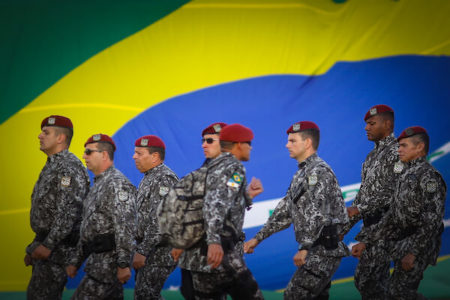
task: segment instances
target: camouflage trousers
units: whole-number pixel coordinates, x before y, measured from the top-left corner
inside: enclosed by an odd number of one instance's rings
[[[369,245],[363,252],[355,271],[354,283],[360,293],[363,300],[383,300],[387,298],[390,262],[388,255],[383,246],[375,244],[376,245]]]
[[[423,278],[423,274],[428,265],[424,260],[420,258],[416,258],[413,269],[409,271],[404,271],[401,264],[401,260],[394,260],[394,270],[389,281],[389,299],[401,300],[420,299],[427,299],[417,292],[420,282]]]
[[[72,294],[71,300],[98,300],[102,299],[109,300],[123,299],[123,285],[117,280],[113,282],[107,283],[99,281],[90,276],[87,273],[83,278],[73,295]]]
[[[340,257],[335,257],[323,256],[312,253],[308,253],[305,264],[297,269],[290,281],[284,293],[284,299],[288,300],[311,299],[328,299],[328,291],[331,285],[331,278],[339,266],[342,258]]]
[[[136,274],[135,281],[134,299],[139,300],[153,300],[164,299],[161,295],[161,291],[165,282],[169,276],[173,271],[175,269],[176,265],[168,267],[162,267],[149,265],[145,265],[145,266],[137,270]]]
[[[225,272],[212,272],[214,273],[199,272],[191,271],[195,295],[195,299],[208,299],[219,300],[226,299],[226,294],[229,294],[234,300],[241,300],[264,299],[261,291],[255,279],[245,263],[242,256],[236,251],[224,255],[222,263],[225,269]]]
[[[27,288],[27,299],[30,300],[34,299],[39,300],[58,299],[62,299],[62,295],[67,279],[65,268],[49,260],[33,260],[32,275],[29,284]]]

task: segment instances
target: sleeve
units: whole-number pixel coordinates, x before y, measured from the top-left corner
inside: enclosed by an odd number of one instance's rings
[[[412,236],[408,237],[411,246],[409,252],[417,256],[422,255],[426,252],[429,245],[428,240],[437,236],[443,220],[446,191],[445,183],[441,180],[440,176],[434,176],[432,177],[422,177],[424,178],[421,182],[422,193],[421,193],[419,201],[424,201],[424,205],[421,211],[419,226],[416,232]]]
[[[228,168],[223,172],[210,172],[207,177],[207,185],[204,200],[203,213],[205,220],[205,227],[207,244],[220,244],[221,242],[220,234],[223,230],[225,219],[234,201],[239,195],[241,188],[246,188],[242,186],[245,181],[244,178],[244,172],[242,168]]]
[[[161,178],[159,183],[153,185],[150,194],[151,199],[147,199],[150,201],[150,207],[148,216],[145,220],[146,224],[144,226],[145,230],[143,230],[143,239],[141,243],[137,246],[137,252],[145,256],[147,256],[161,241],[161,235],[159,231],[159,228],[157,216],[157,209],[159,204],[168,193],[170,187],[176,183],[177,179],[172,176],[166,175]]]
[[[114,224],[115,240],[117,256],[117,262],[120,267],[130,266],[132,255],[135,249],[135,243],[134,239],[136,232],[136,214],[135,210],[136,196],[136,189],[131,184],[121,183],[111,189],[114,206],[113,219]]]
[[[288,207],[287,200],[288,194],[282,199],[280,200],[272,214],[270,216],[268,220],[260,231],[256,234],[254,238],[260,242],[275,233],[285,229],[289,227],[292,223],[292,219]]]
[[[64,172],[58,175],[57,191],[56,196],[56,214],[50,231],[46,238],[42,244],[46,247],[52,250],[57,245],[72,232],[75,224],[80,221],[81,217],[82,206],[83,200],[87,192],[88,184],[80,172],[66,168]]]

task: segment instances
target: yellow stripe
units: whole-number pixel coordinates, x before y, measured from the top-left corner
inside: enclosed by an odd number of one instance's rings
[[[116,105],[105,103],[85,103],[80,102],[76,103],[56,104],[51,105],[35,107],[27,107],[19,111],[18,114],[29,113],[43,111],[47,111],[64,109],[75,108],[98,108],[112,110],[116,110],[133,112],[137,113],[142,111],[145,107],[132,107],[128,106]]]

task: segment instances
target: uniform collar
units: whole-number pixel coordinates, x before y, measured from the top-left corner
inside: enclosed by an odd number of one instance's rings
[[[48,157],[47,160],[50,163],[52,163],[66,156],[68,152],[68,149],[65,149]]]
[[[162,163],[150,169],[143,173],[146,175],[153,173],[163,168],[164,164],[165,163]]]
[[[396,137],[395,139],[394,133],[391,133],[391,134],[387,136],[379,141],[375,142],[375,147],[377,148],[384,147],[393,143],[394,142],[396,142]]]
[[[103,172],[100,174],[94,177],[94,182],[96,182],[100,180],[107,175],[113,171],[114,167],[114,165],[111,166]]]
[[[426,156],[422,156],[422,157],[417,158],[406,163],[408,166],[412,166],[417,164],[421,164],[422,163],[427,162]]]
[[[298,164],[298,167],[301,168],[305,167],[305,166],[313,161],[318,157],[317,154],[318,153],[315,153],[313,154],[308,157],[303,161]]]

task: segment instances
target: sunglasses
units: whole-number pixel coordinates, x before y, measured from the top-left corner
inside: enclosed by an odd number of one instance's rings
[[[91,154],[94,152],[104,152],[100,150],[90,149],[85,149],[84,153],[89,156]]]
[[[251,141],[247,141],[242,143],[247,143],[250,147],[251,145]]]
[[[203,145],[204,141],[205,142],[208,144],[212,144],[214,141],[218,141],[218,139],[208,138],[204,139],[206,138],[202,138],[201,140]]]

